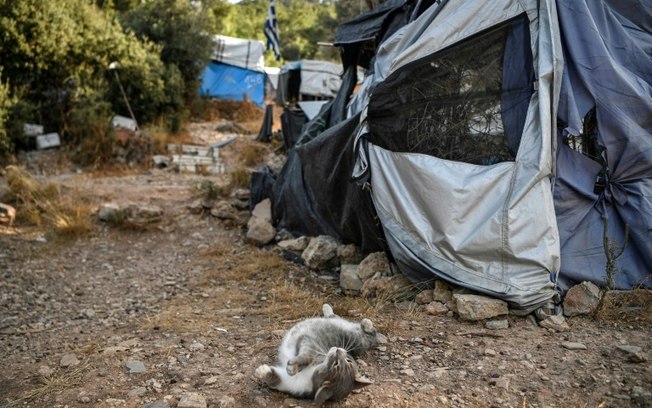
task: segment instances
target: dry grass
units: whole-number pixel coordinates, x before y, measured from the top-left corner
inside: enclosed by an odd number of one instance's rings
[[[256,166],[264,161],[266,151],[265,147],[257,142],[253,141],[249,141],[240,149],[240,159],[242,163],[247,166]]]
[[[65,238],[78,238],[87,234],[92,231],[92,208],[89,200],[72,190],[62,192],[60,187],[52,183],[41,183],[33,177],[25,170],[16,166],[8,166],[5,170],[12,201],[14,202],[17,212],[17,221],[29,225],[43,226],[54,232],[57,236]]]
[[[251,173],[247,169],[239,167],[231,172],[230,177],[230,184],[231,188],[249,188],[250,181],[251,177]]]
[[[65,390],[81,385],[85,383],[84,378],[91,368],[89,362],[78,366],[73,369],[63,370],[56,370],[53,374],[46,376],[40,376],[36,378],[38,385],[34,388],[26,392],[17,400],[12,402],[10,406],[27,406],[31,405],[30,403],[47,395],[58,394]]]
[[[604,321],[623,321],[647,323],[652,323],[652,290],[646,289],[635,289],[631,291],[607,291],[604,295],[598,308],[595,313],[595,317],[599,320]]]

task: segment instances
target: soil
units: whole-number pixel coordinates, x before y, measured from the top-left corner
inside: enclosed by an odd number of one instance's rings
[[[52,172],[41,179],[77,189],[97,206],[108,202],[157,205],[164,211],[163,220],[149,228],[118,228],[94,219],[92,233],[76,239],[58,239],[39,227],[17,224],[15,230],[0,232],[0,352],[0,407],[150,407],[202,406],[179,402],[193,392],[210,407],[308,407],[311,403],[262,387],[252,374],[259,364],[272,363],[283,332],[300,319],[320,314],[321,303],[330,303],[339,315],[354,320],[369,317],[388,341],[363,355],[358,365],[374,383],[329,406],[338,407],[607,407],[652,406],[652,368],[649,358],[652,334],[651,321],[624,316],[606,319],[583,317],[567,318],[571,330],[558,332],[540,327],[533,317],[506,316],[508,329],[488,330],[482,322],[464,322],[453,316],[431,316],[418,304],[348,296],[339,288],[337,272],[319,273],[284,259],[274,245],[259,249],[246,243],[244,222],[224,221],[205,213],[193,213],[187,206],[198,199],[197,185],[206,179],[223,186],[229,183],[228,170],[241,166],[239,152],[252,143],[253,135],[239,135],[237,141],[224,147],[221,156],[227,164],[227,175],[180,174],[166,169],[135,169],[115,173],[75,171],[62,173]],[[211,143],[210,122],[193,127],[190,134],[202,143]],[[625,345],[643,348],[636,362],[620,349]],[[30,156],[32,168],[38,160],[57,153],[48,152]],[[568,342],[581,343],[586,349],[568,349]],[[273,154],[271,146],[263,146],[266,161]]]

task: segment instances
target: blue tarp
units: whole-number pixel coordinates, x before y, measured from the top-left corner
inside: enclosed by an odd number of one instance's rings
[[[205,96],[221,99],[240,101],[244,100],[245,98],[259,106],[264,107],[264,101],[265,73],[233,66],[216,62],[211,62],[204,71],[201,77],[200,93]]]
[[[604,236],[605,218],[608,226],[607,236],[619,249],[627,242],[623,254],[616,261],[615,285],[619,290],[652,285],[652,58],[652,34],[650,30],[652,6],[640,0],[623,0],[592,1],[558,0],[557,5],[564,49],[565,66],[558,115],[560,126],[555,194],[555,204],[561,243],[560,285],[564,288],[588,279],[602,286],[606,284]],[[564,145],[563,138],[582,133],[585,117],[590,110],[594,110],[598,146],[593,159]],[[625,238],[626,224],[629,231]]]

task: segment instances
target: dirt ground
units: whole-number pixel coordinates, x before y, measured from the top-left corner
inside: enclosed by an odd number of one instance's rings
[[[652,406],[652,367],[650,361],[652,326],[649,321],[626,317],[604,320],[581,317],[567,319],[571,330],[559,333],[539,327],[533,318],[508,316],[509,329],[487,330],[481,322],[468,323],[451,316],[431,316],[415,304],[400,304],[343,295],[335,273],[320,274],[283,259],[274,246],[259,248],[244,243],[245,225],[190,211],[187,206],[198,198],[196,186],[206,179],[225,186],[230,175],[181,174],[165,169],[143,169],[112,173],[79,172],[71,168],[43,179],[76,189],[93,200],[95,207],[107,202],[151,204],[163,209],[163,220],[153,227],[140,229],[115,228],[95,219],[91,233],[77,240],[63,240],[48,236],[40,228],[17,225],[15,231],[0,233],[0,407],[175,407],[194,392],[198,406],[219,407],[310,407],[310,402],[266,389],[252,375],[257,365],[273,362],[283,332],[300,319],[320,314],[322,302],[332,304],[337,314],[352,320],[368,317],[389,340],[362,356],[358,365],[374,383],[330,407],[627,407]],[[251,143],[252,136],[243,135],[222,150],[228,170],[239,166],[239,150]],[[643,361],[630,361],[621,346],[642,347]],[[197,124],[201,142],[210,143],[210,124]],[[586,349],[567,349],[563,343],[581,343]]]

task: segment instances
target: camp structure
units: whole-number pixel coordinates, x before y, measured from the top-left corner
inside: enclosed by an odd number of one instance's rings
[[[508,301],[512,309],[528,312],[552,301],[571,284],[586,280],[620,289],[651,285],[652,251],[652,9],[639,0],[506,0],[492,3],[483,0],[431,1],[389,0],[380,7],[339,26],[335,41],[342,49],[344,72],[340,92],[303,130],[280,173],[262,176],[275,182],[265,190],[273,202],[273,215],[277,228],[299,235],[327,234],[361,247],[364,252],[386,250],[403,274],[416,284],[440,279]],[[369,70],[362,87],[354,95],[352,78],[356,64],[368,64]]]
[[[213,38],[213,52],[211,56],[211,61],[204,70],[201,77],[200,93],[205,96],[220,99],[239,101],[247,99],[259,106],[264,107],[265,96],[264,45],[262,41],[234,38],[216,34]]]

